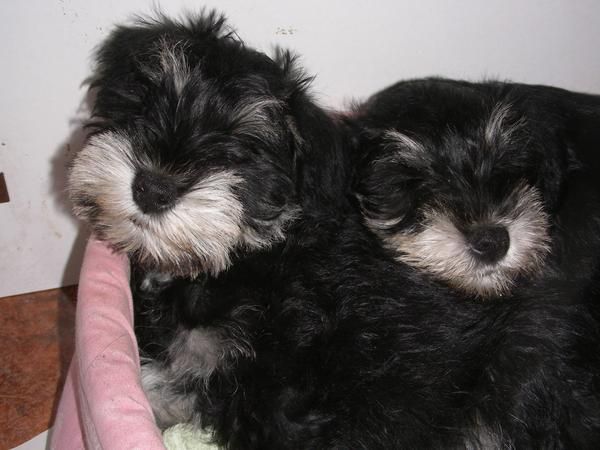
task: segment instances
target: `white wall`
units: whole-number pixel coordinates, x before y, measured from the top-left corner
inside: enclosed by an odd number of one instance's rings
[[[183,6],[196,11],[201,5],[217,7],[228,15],[242,37],[250,44],[267,51],[275,44],[294,48],[303,55],[304,65],[317,76],[314,87],[324,105],[343,106],[349,98],[361,98],[399,79],[433,74],[474,79],[485,76],[533,83],[552,84],[577,90],[600,93],[600,2],[596,0],[384,0],[379,1],[319,0],[286,1],[280,0],[235,0],[205,1],[163,0],[161,7],[168,12],[179,12]],[[0,7],[0,171],[5,173],[11,199],[9,204],[0,204],[0,296],[52,288],[76,282],[85,233],[80,233],[77,224],[70,216],[63,198],[65,164],[68,148],[77,148],[82,140],[77,119],[86,113],[79,110],[86,93],[81,84],[90,73],[90,54],[114,24],[137,12],[150,12],[151,0],[1,0]]]

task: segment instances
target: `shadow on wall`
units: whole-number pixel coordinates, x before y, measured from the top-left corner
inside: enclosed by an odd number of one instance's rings
[[[88,135],[85,125],[90,116],[94,102],[95,96],[93,91],[87,90],[70,122],[71,132],[58,147],[51,161],[51,194],[56,210],[65,215],[77,225],[77,233],[64,268],[61,284],[62,286],[57,307],[57,328],[59,347],[60,378],[56,390],[50,425],[53,425],[63,387],[74,352],[75,334],[75,306],[77,294],[77,287],[72,285],[77,282],[89,233],[85,225],[72,214],[72,206],[67,193],[67,181],[69,167],[77,153],[84,147]]]
[[[84,147],[88,133],[85,126],[90,116],[95,99],[95,94],[93,90],[87,90],[78,107],[74,117],[70,120],[71,132],[58,147],[51,162],[51,177],[52,181],[51,192],[56,210],[65,215],[79,227],[64,269],[61,286],[67,286],[73,284],[78,279],[86,243],[89,236],[89,230],[72,214],[72,205],[68,198],[67,189],[68,168],[79,151]],[[87,80],[84,84],[88,84]]]

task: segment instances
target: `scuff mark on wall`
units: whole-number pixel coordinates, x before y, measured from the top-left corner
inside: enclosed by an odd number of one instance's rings
[[[62,239],[63,235],[60,229],[60,227],[56,226],[54,222],[50,219],[51,215],[49,213],[48,206],[46,200],[42,200],[41,206],[42,208],[42,214],[44,218],[45,218],[48,225],[49,229],[52,233],[57,239]]]
[[[75,23],[75,21],[79,18],[79,14],[76,10],[71,7],[71,1],[69,0],[59,0],[60,8],[61,6],[61,11],[63,16],[69,18],[71,23]]]
[[[277,27],[276,31],[275,32],[276,35],[293,35],[297,33],[298,29],[297,29],[290,26],[286,27]]]

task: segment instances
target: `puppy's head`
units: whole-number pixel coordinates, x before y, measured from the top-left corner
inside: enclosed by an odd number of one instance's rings
[[[558,138],[543,122],[548,119],[541,113],[530,119],[516,100],[502,91],[492,95],[473,86],[449,85],[436,81],[401,85],[383,92],[366,103],[358,116],[364,127],[363,149],[366,153],[355,189],[367,224],[401,260],[424,270],[467,293],[482,297],[502,295],[519,279],[534,276],[539,272],[550,249],[551,213],[560,195],[564,163],[555,143]]]
[[[293,134],[286,100],[304,85],[290,68],[289,57],[276,61],[243,45],[226,26],[222,17],[210,14],[178,22],[162,17],[156,20],[141,20],[132,25],[118,28],[99,49],[96,75],[93,84],[97,91],[93,120],[93,131],[85,148],[76,156],[70,172],[69,190],[76,215],[89,223],[96,234],[117,249],[129,253],[137,263],[172,275],[194,276],[203,271],[216,273],[226,268],[233,253],[267,246],[283,238],[285,228],[298,212],[295,188]]]

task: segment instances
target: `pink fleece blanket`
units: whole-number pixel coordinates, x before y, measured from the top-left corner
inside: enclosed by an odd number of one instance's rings
[[[50,448],[54,450],[89,449],[124,449],[164,450],[160,431],[156,427],[151,409],[140,385],[140,367],[136,340],[133,330],[133,311],[131,294],[129,286],[129,267],[127,257],[114,253],[103,243],[93,238],[88,241],[80,277],[76,318],[76,349],[59,405],[50,440]]]

